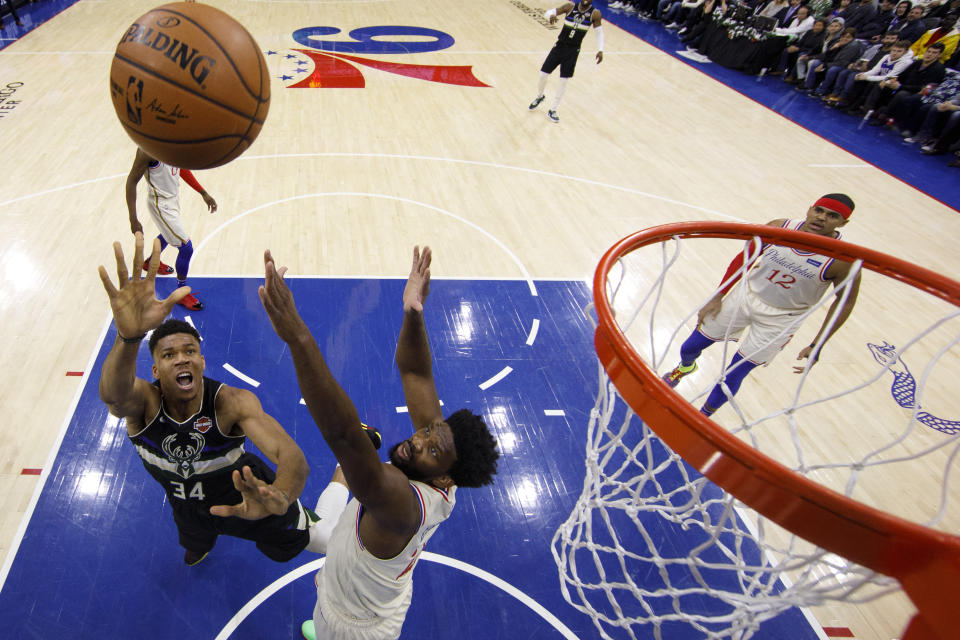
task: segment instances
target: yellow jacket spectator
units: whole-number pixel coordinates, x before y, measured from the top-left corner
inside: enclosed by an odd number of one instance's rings
[[[939,59],[940,62],[945,64],[951,57],[955,51],[960,41],[960,32],[955,27],[957,19],[957,14],[951,13],[943,18],[941,24],[938,28],[929,30],[925,34],[915,41],[911,48],[915,58],[921,58],[926,48],[935,42],[942,42],[944,45],[944,50]]]

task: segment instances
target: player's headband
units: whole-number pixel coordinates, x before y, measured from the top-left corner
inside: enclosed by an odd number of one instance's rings
[[[849,219],[852,213],[852,208],[849,206],[837,200],[823,196],[814,203],[815,207],[819,206],[836,212],[841,214],[845,219]]]

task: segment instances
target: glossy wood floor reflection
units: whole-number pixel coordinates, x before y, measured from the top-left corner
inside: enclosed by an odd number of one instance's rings
[[[462,281],[462,287],[437,285],[435,340],[443,344],[451,396],[484,408],[498,430],[507,458],[499,484],[464,503],[462,526],[450,527],[436,550],[523,586],[579,638],[597,636],[588,620],[562,602],[548,543],[582,485],[583,435],[594,386],[590,331],[579,310],[594,268],[605,248],[636,229],[679,220],[714,219],[756,222],[801,215],[816,197],[832,191],[848,192],[858,205],[845,237],[957,277],[958,213],[609,23],[604,64],[593,64],[594,36],[588,33],[578,69],[559,107],[559,125],[545,118],[557,81],[548,83],[547,104],[530,113],[539,66],[557,34],[525,11],[549,6],[526,0],[484,2],[215,0],[249,29],[266,53],[274,84],[270,117],[254,147],[232,164],[197,175],[221,207],[211,216],[193,191],[183,188],[182,207],[196,250],[191,271],[198,294],[208,307],[191,318],[219,337],[241,315],[248,320],[208,354],[210,366],[271,341],[253,292],[267,246],[297,276],[362,278],[360,289],[324,289],[314,304],[321,341],[365,408],[400,430],[395,398],[384,395],[398,302],[393,279],[404,275],[414,243],[435,248],[434,276]],[[161,496],[95,398],[96,372],[110,313],[95,268],[112,262],[111,241],[131,244],[122,189],[135,149],[115,119],[106,81],[114,44],[128,25],[158,1],[83,0],[55,5],[62,11],[0,51],[0,88],[15,84],[17,102],[0,117],[0,223],[6,241],[0,251],[0,324],[5,349],[0,400],[0,477],[7,488],[0,500],[0,554],[6,558],[0,606],[20,597],[49,598],[41,616],[17,621],[15,637],[120,637],[149,623],[142,603],[161,592],[175,601],[166,613],[192,638],[221,629],[247,598],[293,568],[265,564],[244,543],[220,541],[215,561],[193,574],[182,567]],[[448,613],[464,637],[509,637],[508,629],[531,629],[531,637],[562,637],[557,629],[489,584],[437,563],[420,568],[410,633],[430,634]],[[486,87],[436,82],[356,62],[363,88],[291,88],[312,73],[322,40],[348,41],[350,31],[394,24],[448,33],[454,44],[431,52],[436,37],[380,35],[379,40],[402,40],[405,53],[350,50],[349,55],[378,62],[467,68]],[[878,278],[865,278],[859,307],[815,371],[823,385],[877,365],[865,345],[917,329],[916,299]],[[885,598],[879,605],[816,610],[821,626],[851,628],[858,638],[894,638],[910,609],[900,598]],[[315,454],[311,488],[320,487],[330,465],[304,414],[289,406],[292,373],[275,363],[261,370],[279,383],[258,395]],[[839,416],[843,429],[820,438],[830,448],[858,442],[904,411],[889,394],[876,392],[869,400],[869,421],[856,403]],[[309,577],[301,577],[259,606],[246,639],[271,628],[292,631],[309,599]],[[877,478],[875,491],[905,503],[929,499],[942,468]],[[746,403],[777,400],[776,382],[793,359],[786,354],[743,387]],[[686,277],[708,291],[730,260],[729,249],[705,249]],[[533,326],[515,299],[544,312],[541,341],[516,365],[504,344],[524,344]],[[180,610],[201,593],[211,599],[203,626],[184,623],[194,610]],[[956,397],[947,394],[930,409],[947,419],[960,420]],[[564,418],[546,417],[544,396],[570,403]],[[323,26],[340,29],[303,45],[303,29]],[[506,366],[515,371],[480,394],[478,386]],[[945,380],[960,374],[955,352],[943,360]],[[385,324],[370,338],[362,327],[374,317]],[[97,555],[63,563],[80,546]],[[558,281],[556,297],[546,301],[550,281]],[[3,621],[25,613],[4,608]],[[528,278],[542,294],[531,300]]]

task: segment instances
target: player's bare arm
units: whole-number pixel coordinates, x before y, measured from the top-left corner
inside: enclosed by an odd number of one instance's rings
[[[243,502],[233,508],[211,508],[213,515],[234,515],[247,519],[256,519],[270,514],[282,515],[301,494],[309,474],[309,467],[301,449],[276,420],[264,411],[258,397],[249,391],[235,388],[224,385],[217,397],[216,409],[219,423],[226,425],[235,424],[238,432],[231,435],[245,435],[276,467],[276,478],[271,485],[239,471],[234,471],[234,484],[244,497]]]
[[[159,262],[159,239],[154,240],[153,257],[145,278],[142,273],[144,243],[142,233],[136,232],[135,237],[135,249],[131,270],[128,271],[121,244],[117,242],[113,244],[117,270],[118,284],[114,285],[105,267],[99,265],[98,272],[109,299],[118,335],[102,367],[99,388],[101,400],[107,405],[112,415],[128,418],[128,431],[135,432],[142,425],[148,405],[154,406],[158,402],[155,389],[147,381],[135,377],[136,357],[140,342],[147,332],[159,326],[170,312],[176,302],[189,292],[189,287],[181,287],[161,301],[155,297],[155,280]]]
[[[572,2],[567,2],[559,6],[546,12],[546,16],[550,24],[554,24],[559,16],[565,15],[574,9],[574,5]]]
[[[371,552],[378,556],[401,541],[399,551],[419,525],[420,509],[406,477],[400,470],[381,462],[372,443],[363,431],[355,406],[331,373],[316,342],[297,311],[292,294],[284,281],[285,267],[276,268],[272,255],[267,251],[264,256],[265,268],[265,284],[259,288],[259,296],[275,331],[290,349],[302,395],[315,423],[340,464],[348,484],[356,497],[366,508],[360,537]]]
[[[418,247],[414,247],[411,270],[403,294],[404,317],[396,349],[396,362],[400,374],[409,416],[415,429],[431,425],[443,418],[432,370],[431,353],[423,317],[424,304],[429,293],[432,253],[429,247],[424,247],[422,253]]]
[[[809,345],[805,347],[798,353],[797,361],[814,356],[810,366],[818,361],[820,353],[827,342],[840,328],[851,314],[854,308],[858,296],[862,273],[858,271],[849,284],[849,294],[845,294],[846,289],[843,285],[847,279],[853,267],[851,263],[834,260],[825,274],[825,279],[832,281],[836,290],[834,300],[827,312],[823,322],[818,332]],[[794,366],[794,372],[802,373],[805,366]],[[815,347],[822,337],[823,344],[815,354]],[[836,313],[836,321],[831,320]]]
[[[126,180],[125,191],[126,202],[128,210],[128,214],[132,233],[143,232],[142,226],[138,219],[136,206],[137,196],[137,186],[140,180],[149,167],[152,158],[138,148],[131,168]]]

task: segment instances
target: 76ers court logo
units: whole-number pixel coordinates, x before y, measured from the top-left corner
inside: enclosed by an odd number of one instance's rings
[[[364,66],[385,72],[431,82],[472,87],[489,87],[473,75],[472,66],[427,65],[395,62],[353,55],[358,53],[384,55],[410,54],[432,52],[448,48],[454,44],[453,37],[441,31],[421,27],[403,26],[374,26],[355,29],[349,32],[350,40],[331,40],[324,37],[341,33],[340,28],[321,26],[298,29],[292,34],[293,40],[310,49],[294,48],[284,54],[276,51],[267,51],[268,60],[279,60],[280,77],[288,88],[364,88],[365,79],[358,66]]]

